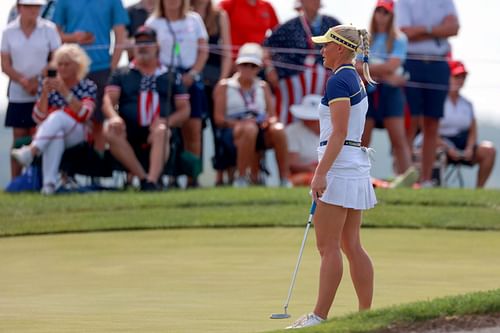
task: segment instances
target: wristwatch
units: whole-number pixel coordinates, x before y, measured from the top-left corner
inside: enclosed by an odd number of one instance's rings
[[[193,69],[191,69],[188,73],[193,79],[195,81],[199,81],[201,78],[200,73],[197,71]]]

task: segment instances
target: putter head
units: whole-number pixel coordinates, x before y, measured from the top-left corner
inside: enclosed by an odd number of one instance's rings
[[[275,314],[271,314],[270,319],[283,319],[290,318],[290,315],[286,313],[273,313]]]

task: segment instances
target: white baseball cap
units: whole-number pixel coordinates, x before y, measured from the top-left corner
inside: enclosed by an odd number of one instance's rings
[[[311,94],[312,95],[307,95],[303,97],[301,104],[295,104],[290,106],[290,110],[293,116],[299,119],[306,120],[318,120],[319,118],[318,107],[321,101],[322,97],[321,95]]]
[[[39,6],[46,5],[46,0],[18,0],[17,3],[19,5],[37,5]]]
[[[254,64],[261,67],[263,63],[262,57],[263,59],[263,49],[259,44],[255,43],[247,43],[243,45],[239,50],[237,58],[235,62],[237,65],[245,63],[249,63]]]

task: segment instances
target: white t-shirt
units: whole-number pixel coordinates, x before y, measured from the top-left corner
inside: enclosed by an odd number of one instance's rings
[[[439,130],[439,136],[451,137],[455,136],[464,131],[469,129],[474,118],[474,112],[472,103],[460,95],[456,104],[453,104],[449,97],[446,99],[444,109],[444,116],[440,119]]]
[[[316,149],[319,143],[319,135],[315,133],[304,125],[303,121],[296,121],[286,127],[285,131],[287,136],[288,148],[289,153],[299,153],[299,160],[301,164],[310,164],[314,163],[318,161],[318,155]]]
[[[188,12],[184,18],[180,20],[170,22],[170,26],[175,36],[175,40],[178,45],[174,51],[174,37],[171,32],[168,22],[165,18],[151,17],[146,21],[146,25],[150,27],[156,31],[158,42],[160,46],[160,60],[163,65],[171,65],[172,59],[172,52],[174,52],[173,61],[173,66],[185,69],[191,68],[195,64],[198,53],[198,40],[203,39],[208,41],[208,35],[203,21],[199,14],[192,12]]]
[[[61,45],[61,40],[55,24],[47,20],[38,17],[37,21],[36,28],[28,38],[20,28],[20,19],[19,17],[8,24],[2,34],[1,51],[4,54],[9,54],[11,59],[13,68],[27,78],[31,78],[39,74],[47,64],[49,54]],[[10,102],[20,103],[35,102],[36,96],[29,95],[18,82],[11,81],[9,87],[8,96]]]

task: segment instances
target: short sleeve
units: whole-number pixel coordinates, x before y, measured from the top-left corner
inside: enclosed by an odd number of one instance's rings
[[[122,77],[123,77],[121,69],[117,69],[112,72],[108,80],[107,86],[116,86],[122,88]]]
[[[59,26],[64,28],[67,25],[65,11],[65,1],[63,0],[58,0],[56,3],[52,20],[55,24]]]
[[[11,52],[9,43],[8,42],[7,30],[4,30],[2,34],[2,37],[0,51],[3,53],[9,53]]]
[[[272,29],[276,28],[279,24],[279,20],[275,11],[273,7],[270,3],[268,3],[270,18],[270,28]]]
[[[203,39],[208,41],[208,34],[203,21],[200,15],[196,13],[193,12],[193,13],[192,17],[194,22],[197,36],[197,39]]]
[[[121,1],[122,0],[113,0],[112,17],[112,26],[114,27],[118,25],[127,25],[129,22],[129,18],[127,12],[124,7]]]
[[[408,1],[404,0],[400,0],[396,2],[395,7],[395,14],[396,24],[398,28],[407,27],[411,26],[412,25],[411,18],[411,12],[410,10]]]
[[[53,51],[54,51],[61,46],[62,42],[59,34],[57,30],[56,26],[51,23],[50,22],[50,26],[47,27],[48,31],[49,44],[51,53]]]
[[[335,75],[330,78],[327,83],[326,92],[326,96],[328,104],[338,101],[343,101],[345,100],[350,101],[350,95],[351,95],[348,82],[343,77],[339,75]]]
[[[454,3],[453,0],[449,0],[446,2],[445,9],[442,11],[446,13],[446,16],[450,15],[458,17],[457,11]]]
[[[229,17],[232,13],[231,9],[232,9],[234,0],[223,0],[219,2],[219,7],[225,10],[228,13]]]
[[[406,36],[402,33],[394,40],[393,49],[390,55],[390,58],[397,58],[401,59],[401,62],[405,60],[407,55],[408,41]]]

